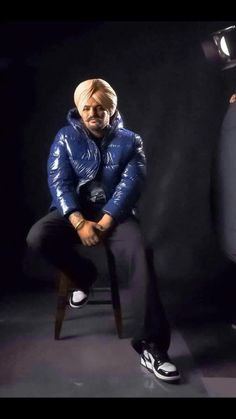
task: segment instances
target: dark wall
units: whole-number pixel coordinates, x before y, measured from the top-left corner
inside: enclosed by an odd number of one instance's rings
[[[228,92],[225,75],[205,61],[200,42],[211,32],[236,23],[232,22],[177,22],[108,22],[15,22],[2,25],[1,30],[2,47],[1,70],[5,80],[3,87],[7,105],[4,109],[5,151],[4,158],[7,169],[3,178],[6,190],[7,207],[13,220],[7,234],[6,261],[10,254],[19,266],[25,245],[25,236],[31,224],[46,212],[50,203],[50,198],[47,187],[46,164],[50,145],[56,133],[66,122],[65,117],[68,109],[73,106],[73,90],[79,82],[88,78],[99,77],[108,81],[118,93],[118,106],[127,127],[141,134],[144,141],[148,164],[148,183],[140,204],[142,225],[146,239],[155,249],[155,263],[157,272],[163,283],[178,284],[185,281],[197,281],[201,278],[213,278],[224,269],[227,263],[220,251],[212,222],[211,203],[211,180],[212,162],[217,143],[221,122],[226,106]]]

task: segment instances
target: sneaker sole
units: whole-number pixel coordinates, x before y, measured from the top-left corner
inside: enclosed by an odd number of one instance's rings
[[[178,381],[180,379],[180,375],[173,377],[166,377],[160,374],[154,370],[152,364],[144,359],[145,358],[141,357],[141,365],[148,369],[148,371],[152,372],[157,378],[163,381]]]
[[[83,304],[78,305],[74,305],[71,301],[70,299],[69,301],[69,306],[72,308],[79,309],[83,307],[88,303],[88,298],[87,300],[82,303]]]

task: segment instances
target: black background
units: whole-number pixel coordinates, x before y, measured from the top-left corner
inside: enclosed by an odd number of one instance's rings
[[[3,212],[1,217],[3,270],[7,274],[3,276],[2,288],[21,283],[24,278],[22,271],[22,261],[25,251],[25,238],[30,227],[37,219],[45,214],[50,203],[50,197],[47,186],[46,165],[50,145],[56,133],[66,122],[66,113],[73,105],[73,92],[78,83],[88,78],[99,77],[108,81],[118,93],[118,106],[126,127],[139,133],[143,138],[148,164],[148,183],[140,203],[142,226],[146,240],[155,250],[155,264],[157,273],[163,288],[169,293],[175,294],[186,286],[203,286],[207,283],[215,284],[226,272],[230,264],[222,254],[214,226],[214,209],[212,205],[212,170],[222,118],[226,109],[229,96],[235,91],[236,70],[223,71],[206,61],[200,44],[211,32],[235,24],[236,20],[194,21],[182,20],[128,21],[76,20],[4,20],[0,25],[1,45],[0,69],[1,73],[1,150],[1,187],[2,193],[1,204]]]

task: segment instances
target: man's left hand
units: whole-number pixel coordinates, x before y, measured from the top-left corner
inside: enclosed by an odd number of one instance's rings
[[[99,235],[100,237],[104,237],[109,230],[111,229],[114,224],[114,220],[113,219],[109,214],[104,214],[104,215],[97,224],[95,228],[98,230],[99,230]]]

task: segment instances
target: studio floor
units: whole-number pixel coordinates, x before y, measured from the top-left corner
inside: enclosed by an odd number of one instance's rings
[[[141,366],[139,356],[130,345],[130,337],[120,339],[117,337],[111,305],[88,305],[78,310],[68,307],[62,328],[60,341],[54,340],[54,330],[56,299],[56,292],[52,287],[44,286],[31,288],[16,292],[6,293],[1,300],[0,323],[1,333],[0,398],[157,398],[203,398],[236,397],[236,330],[228,323],[222,320],[215,314],[206,315],[197,317],[193,316],[176,323],[172,319],[172,339],[169,354],[177,365],[181,373],[180,383],[170,384],[159,380]],[[126,290],[121,290],[121,301],[124,309],[126,298]],[[124,331],[127,330],[125,308],[123,314]]]

